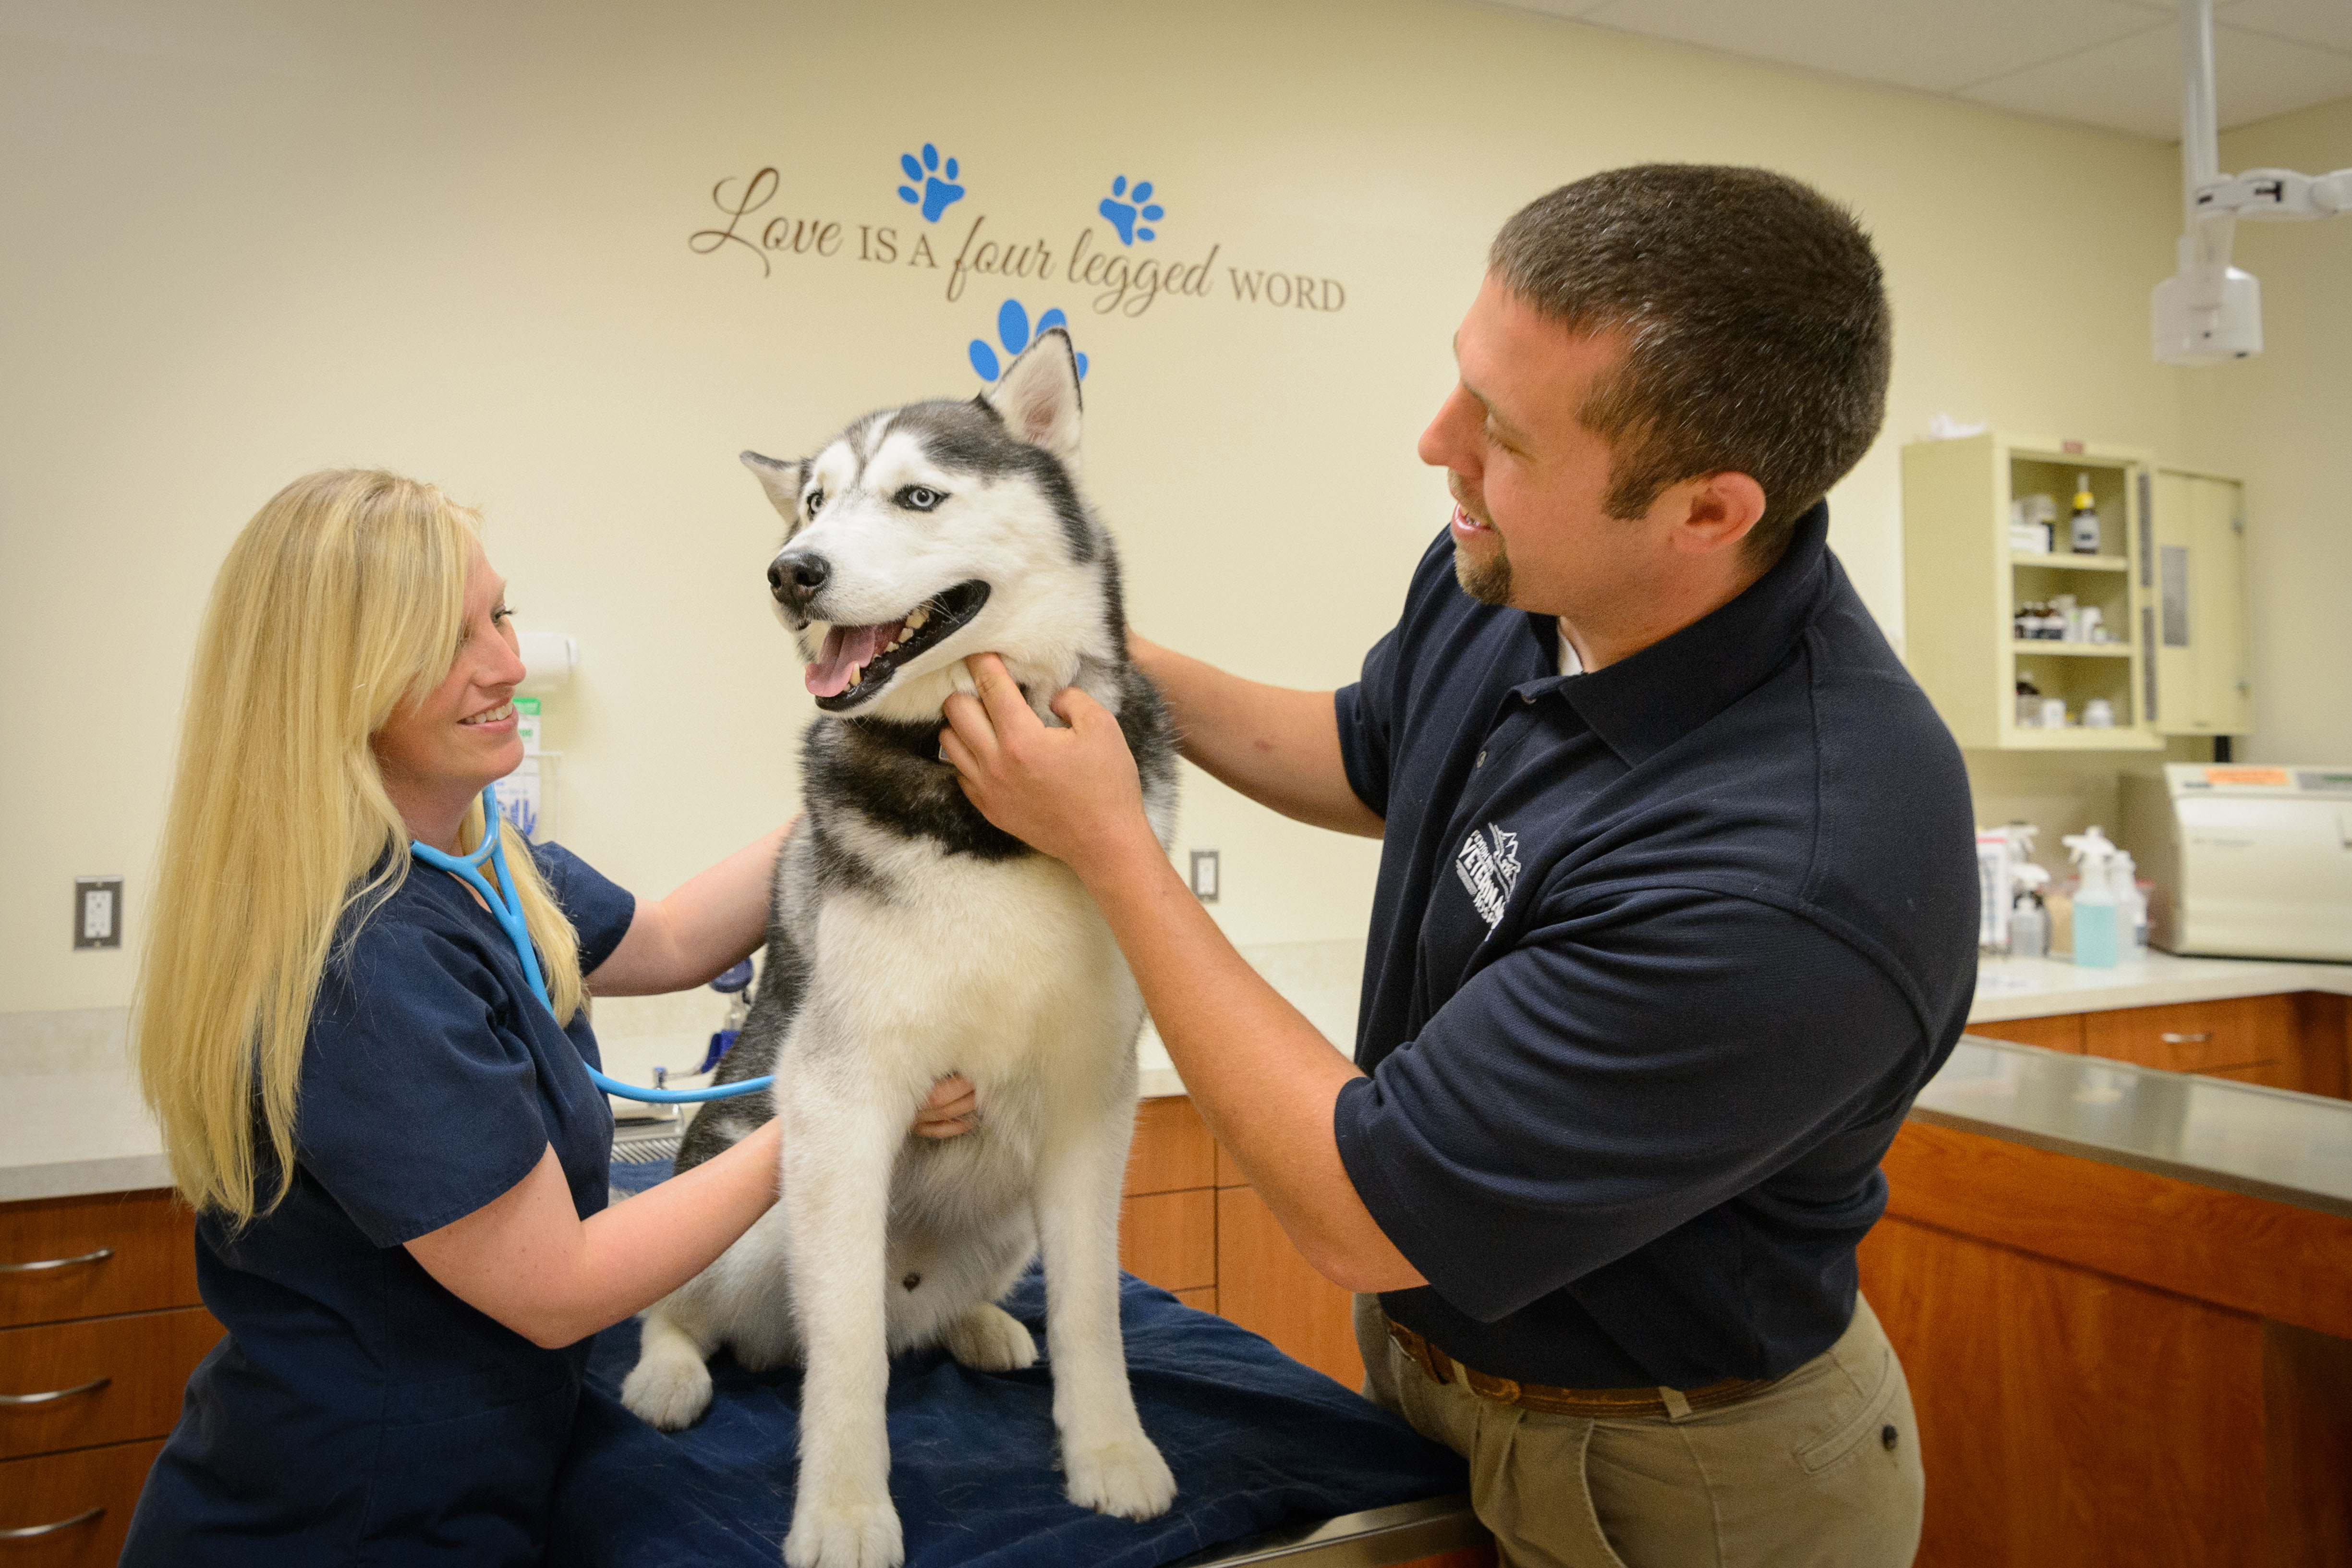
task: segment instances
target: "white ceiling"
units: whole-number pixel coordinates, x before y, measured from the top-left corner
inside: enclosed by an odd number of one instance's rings
[[[1498,0],[1503,4],[1612,30],[2171,142],[2179,140],[2178,6],[2173,0]],[[2216,89],[2220,124],[2225,129],[2352,95],[2352,0],[2214,0]]]

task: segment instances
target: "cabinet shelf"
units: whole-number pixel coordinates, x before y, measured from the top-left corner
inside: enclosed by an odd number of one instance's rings
[[[2130,563],[2126,557],[2118,555],[2080,555],[2065,553],[2011,551],[2011,558],[2013,565],[2061,570],[2122,573],[2129,569]]]
[[[2072,643],[2055,640],[2012,638],[2013,648],[2019,656],[2053,656],[2069,658],[2130,658],[2132,651],[2131,644],[2124,643]]]
[[[2163,747],[2153,721],[2151,647],[2158,634],[2147,623],[2141,539],[2148,455],[2137,450],[1987,435],[1913,445],[1903,449],[1906,663],[1963,749],[2041,751],[2147,751]],[[2087,489],[2098,520],[2100,552],[2017,551],[2009,533],[2012,501],[2032,495],[2063,500]],[[2121,640],[2102,644],[2015,637],[2019,612],[2039,601],[2068,601]],[[2047,729],[2017,723],[2021,683],[2029,696],[2059,702],[2074,723]],[[2090,728],[2078,722],[2084,713],[2102,710],[2114,715],[2113,727]]]

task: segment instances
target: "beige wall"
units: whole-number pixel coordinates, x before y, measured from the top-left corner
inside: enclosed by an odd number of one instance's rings
[[[65,915],[75,873],[125,873],[136,944],[186,658],[204,591],[230,536],[272,489],[319,465],[377,462],[437,479],[483,505],[524,623],[580,637],[582,674],[549,711],[550,744],[565,750],[563,837],[627,885],[657,892],[794,809],[794,738],[811,710],[759,580],[777,526],[734,451],[800,452],[869,405],[976,386],[962,353],[1006,293],[1070,310],[1089,354],[1089,486],[1126,550],[1134,621],[1151,635],[1270,679],[1324,687],[1349,678],[1445,509],[1412,444],[1451,377],[1447,343],[1496,224],[1530,195],[1591,170],[1645,158],[1759,162],[1795,173],[1859,208],[1887,258],[1901,334],[1887,436],[1834,496],[1834,543],[1890,632],[1900,635],[1897,450],[1937,410],[2015,428],[2171,449],[2180,437],[2179,374],[2148,363],[2145,296],[2168,266],[2177,215],[2174,153],[2147,142],[1677,49],[1476,4],[1412,0],[1121,7],[1061,3],[801,6],[18,3],[0,21],[0,1010],[118,1005],[128,996],[130,957],[68,952]],[[779,166],[778,211],[913,232],[924,226],[895,195],[897,154],[929,140],[961,160],[970,194],[937,226],[955,237],[971,216],[1065,251],[1113,174],[1154,180],[1169,210],[1153,252],[1339,279],[1346,307],[1318,314],[1172,298],[1138,317],[1088,314],[1085,289],[982,280],[949,303],[944,274],[849,261],[692,251],[717,183]],[[1289,827],[1193,777],[1179,844],[1224,851],[1226,929],[1244,942],[1355,935],[1370,892],[1373,847]],[[2286,263],[2257,263],[2273,292],[2275,365],[2293,284]]]
[[[2183,445],[2201,464],[2245,479],[2257,727],[2244,749],[2250,758],[2287,763],[2342,763],[2352,759],[2352,443],[2346,439],[2352,392],[2352,219],[2238,226],[2234,259],[2261,280],[2266,347],[2258,358],[2196,374],[2185,384]],[[2248,126],[2221,139],[2221,165],[2226,171],[2280,166],[2314,174],[2352,165],[2352,99]]]

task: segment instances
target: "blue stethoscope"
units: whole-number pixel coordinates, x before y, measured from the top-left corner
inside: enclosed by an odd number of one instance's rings
[[[458,877],[482,900],[514,947],[526,979],[537,997],[552,1012],[552,1005],[502,849],[502,835],[494,784],[482,790],[485,827],[483,845],[469,854],[456,857],[413,839],[410,847],[417,861]],[[771,1076],[696,1089],[646,1089],[623,1083],[583,1063],[589,1077],[604,1093],[649,1103],[700,1102],[734,1097],[767,1089],[774,1081]],[[486,859],[495,871],[498,886],[494,888],[480,869]]]

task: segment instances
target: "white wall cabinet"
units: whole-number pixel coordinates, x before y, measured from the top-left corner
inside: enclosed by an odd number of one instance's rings
[[[2138,450],[1987,434],[1965,439],[1912,444],[1903,453],[1906,664],[1964,749],[2156,751],[2165,743],[2147,712],[2146,637],[2142,635],[2141,509],[2149,458]],[[2021,639],[2015,627],[2018,607],[2063,596],[2096,609],[2111,641]],[[2010,536],[2011,501],[2034,494],[2050,494],[2058,508],[2056,551],[2045,553],[2014,550]],[[2068,548],[2067,516],[2079,476],[2087,476],[2102,527],[2099,552],[2076,555]],[[2067,723],[2022,722],[2016,689],[2021,679],[2065,706]],[[2113,718],[2110,728],[2085,724],[2095,701]]]
[[[2233,479],[2160,468],[2152,473],[2141,512],[2137,574],[2141,592],[2137,638],[2152,651],[2143,699],[2157,731],[2165,735],[2241,735],[2252,730],[2252,671],[2242,484]]]

